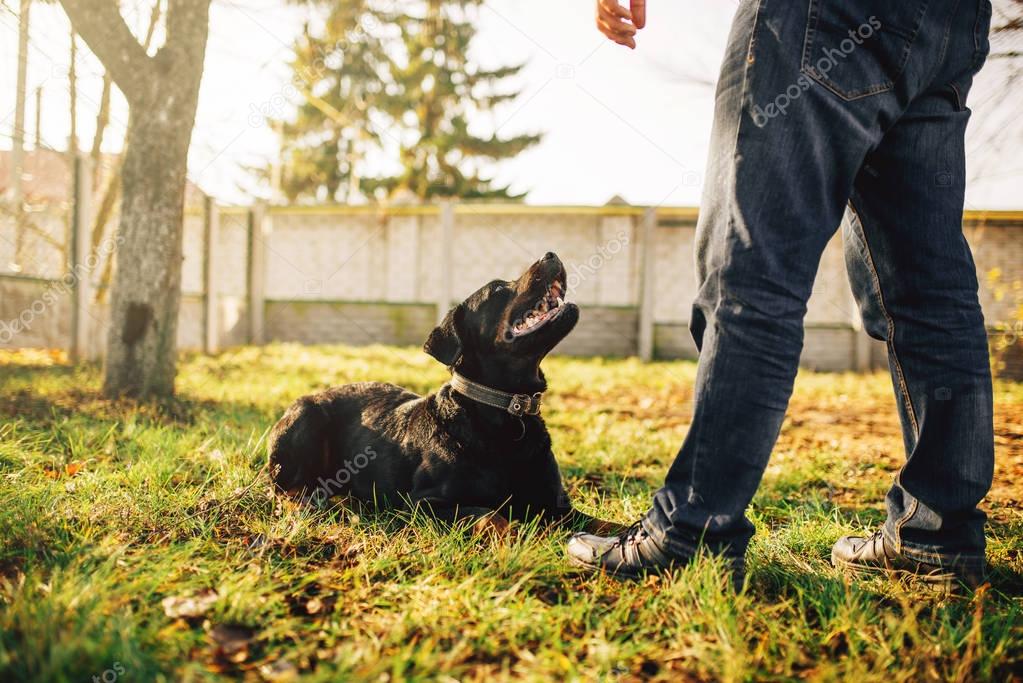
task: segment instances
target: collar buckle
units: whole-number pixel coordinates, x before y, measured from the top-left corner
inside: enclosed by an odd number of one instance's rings
[[[532,395],[526,394],[513,394],[506,411],[517,417],[524,415],[540,415],[542,392],[537,392]]]
[[[503,410],[512,415],[520,418],[524,415],[537,416],[541,413],[541,401],[543,392],[537,392],[533,394],[515,394],[502,391],[473,382],[453,371],[451,380],[449,384],[453,390],[472,400]]]

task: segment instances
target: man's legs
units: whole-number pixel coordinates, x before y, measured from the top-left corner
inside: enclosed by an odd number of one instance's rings
[[[691,328],[700,353],[692,426],[643,525],[648,534],[671,556],[692,556],[698,544],[741,559],[754,529],[744,513],[759,484],[784,418],[802,348],[803,320],[822,251],[838,226],[854,179],[865,156],[879,139],[878,113],[894,106],[894,97],[884,93],[850,103],[839,98],[801,72],[808,3],[763,3],[749,2],[740,9],[718,91],[712,151],[697,233],[697,265],[700,287],[693,309]]]
[[[993,467],[992,391],[987,336],[980,304],[975,266],[961,228],[965,187],[965,129],[970,114],[964,103],[972,76],[986,53],[965,34],[949,42],[949,54],[961,54],[960,73],[949,72],[929,91],[917,97],[866,162],[854,185],[845,237],[848,272],[869,334],[886,342],[908,459],[887,496],[888,517],[882,532],[888,555],[898,554],[919,562],[947,567],[975,579],[984,571],[984,514],[976,507],[991,486]],[[859,554],[841,543],[834,549],[839,565]],[[967,11],[958,20],[967,25],[977,14]]]
[[[624,574],[634,564],[661,565],[693,556],[699,545],[729,555],[738,568],[754,529],[744,513],[759,484],[784,417],[802,349],[804,315],[823,249],[838,227],[857,172],[869,149],[881,139],[880,113],[898,107],[891,93],[879,93],[858,101],[845,101],[810,76],[806,68],[809,2],[744,1],[737,11],[717,88],[715,118],[697,234],[696,259],[700,288],[693,308],[691,328],[700,353],[692,425],[651,510],[631,534],[617,541],[578,536],[569,544],[568,553],[578,563]],[[838,39],[868,22],[870,17],[854,15]]]
[[[822,251],[837,227],[865,159],[877,148],[944,59],[956,2],[939,0],[928,4],[860,2],[826,4],[815,1],[780,3],[749,0],[738,9],[718,87],[714,131],[697,236],[697,262],[700,285],[691,325],[700,353],[692,427],[642,525],[619,539],[574,537],[568,552],[579,563],[625,574],[640,566],[654,567],[693,556],[699,546],[731,556],[739,566],[754,528],[743,514],[759,484],[786,410],[802,346],[802,322]],[[961,375],[940,375],[953,388],[966,389]],[[962,396],[963,405],[984,400],[978,395]],[[973,23],[962,22],[955,27],[969,26],[969,41],[974,40]],[[976,373],[976,357],[971,356],[968,374]],[[976,319],[966,323],[976,340]],[[971,419],[967,407],[960,422]]]

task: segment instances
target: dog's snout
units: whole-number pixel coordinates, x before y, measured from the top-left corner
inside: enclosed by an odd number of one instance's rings
[[[533,264],[527,272],[529,276],[530,286],[539,282],[545,284],[549,284],[554,278],[560,278],[564,271],[564,266],[561,260],[556,253],[552,251],[548,251],[537,261]]]

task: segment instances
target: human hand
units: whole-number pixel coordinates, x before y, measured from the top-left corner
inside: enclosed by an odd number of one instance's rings
[[[626,8],[620,5],[618,0],[597,0],[596,22],[599,31],[611,40],[632,49],[636,48],[635,35],[638,30],[644,28],[646,21],[646,0],[630,0],[630,8]]]

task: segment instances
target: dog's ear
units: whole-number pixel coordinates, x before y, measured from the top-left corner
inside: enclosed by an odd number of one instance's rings
[[[447,366],[453,366],[461,355],[462,351],[462,325],[464,317],[464,305],[460,304],[450,310],[439,326],[432,331],[424,345],[424,351],[442,363]]]

